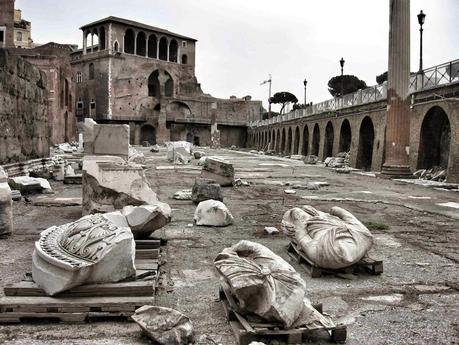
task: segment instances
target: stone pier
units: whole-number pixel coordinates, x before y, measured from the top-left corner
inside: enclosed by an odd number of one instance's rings
[[[390,18],[389,41],[388,75],[387,106],[385,152],[385,158],[381,174],[390,177],[399,177],[412,175],[409,167],[410,125],[410,111],[409,92],[410,70],[410,0],[390,0]]]

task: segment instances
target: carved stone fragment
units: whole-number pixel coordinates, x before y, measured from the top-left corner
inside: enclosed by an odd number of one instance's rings
[[[35,282],[50,296],[83,284],[116,282],[135,275],[135,244],[131,230],[127,227],[119,227],[100,214],[86,216],[74,222],[59,226],[53,226],[42,232],[40,238],[35,244],[32,260],[32,275]]]
[[[195,211],[194,218],[197,225],[212,226],[225,226],[229,225],[233,223],[234,219],[232,215],[226,206],[226,205],[219,201],[215,200],[207,200],[200,202]]]

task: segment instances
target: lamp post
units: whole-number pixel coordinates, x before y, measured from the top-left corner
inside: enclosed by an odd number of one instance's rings
[[[424,14],[422,10],[421,10],[419,14],[417,15],[419,26],[420,24],[420,62],[419,73],[422,73],[423,71],[423,28],[423,23],[424,25],[426,15]]]
[[[343,69],[345,61],[342,56],[340,61],[338,62],[340,62],[341,70],[341,91],[340,95],[342,98],[343,94]]]
[[[306,108],[306,94],[307,82],[306,77],[303,82],[304,86],[304,108]]]

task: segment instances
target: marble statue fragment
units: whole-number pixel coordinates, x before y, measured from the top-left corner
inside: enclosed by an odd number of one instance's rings
[[[235,298],[241,313],[247,315],[254,314],[269,322],[277,322],[287,329],[297,325],[306,325],[326,326],[331,323],[314,309],[305,294],[306,286],[304,281],[291,265],[263,245],[249,241],[243,240],[229,248],[225,248],[214,260],[215,266],[221,278],[229,287],[230,291]]]
[[[321,212],[310,206],[305,206],[302,208],[292,208],[284,214],[282,222],[282,229],[286,235],[295,239],[307,257],[318,266],[324,268],[336,269],[348,267],[362,259],[372,246],[373,242],[373,237],[369,230],[354,216],[349,212],[344,209],[337,207],[333,207],[329,213]]]
[[[226,206],[226,205],[219,201],[210,199],[199,203],[195,211],[194,218],[196,225],[211,226],[227,226],[233,223],[234,219],[232,215]]]

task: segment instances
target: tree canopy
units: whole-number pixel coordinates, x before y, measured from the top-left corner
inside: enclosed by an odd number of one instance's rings
[[[376,81],[378,84],[379,85],[383,83],[388,80],[388,73],[387,71],[377,76],[376,77]]]
[[[279,113],[282,114],[285,107],[288,103],[295,103],[299,102],[295,95],[289,92],[284,91],[282,92],[278,92],[273,95],[269,100],[270,103],[277,104],[282,104],[281,109]]]
[[[330,79],[328,83],[329,92],[330,92],[332,96],[337,97],[341,97],[341,87],[344,95],[358,91],[360,89],[364,89],[367,87],[366,83],[362,80],[353,75],[344,75],[342,76],[336,76]]]

